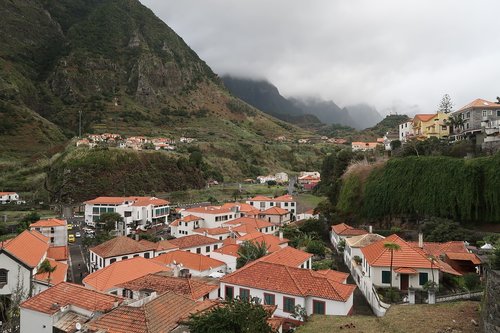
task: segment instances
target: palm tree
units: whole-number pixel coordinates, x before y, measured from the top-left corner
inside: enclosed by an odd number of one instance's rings
[[[394,251],[398,251],[402,248],[401,247],[399,244],[392,242],[387,242],[383,244],[384,248],[389,250],[391,254],[390,261],[390,286],[391,292],[393,287],[392,281],[393,271],[393,257]]]
[[[265,241],[260,242],[248,241],[244,241],[240,246],[238,253],[239,257],[237,259],[237,269],[242,267],[249,263],[266,255],[268,251],[268,247]]]
[[[45,259],[40,265],[38,269],[38,273],[48,273],[48,276],[47,281],[50,286],[51,277],[51,275],[57,268],[57,266],[53,266],[51,265],[49,260],[47,259]]]
[[[445,120],[445,125],[450,126],[450,134],[453,134],[455,128],[461,129],[463,127],[464,123],[464,119],[459,115],[452,115],[447,119],[449,120]]]

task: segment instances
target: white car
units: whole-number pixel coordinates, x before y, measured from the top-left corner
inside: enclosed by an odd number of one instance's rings
[[[80,238],[81,236],[80,232],[76,232],[75,235],[76,238]]]

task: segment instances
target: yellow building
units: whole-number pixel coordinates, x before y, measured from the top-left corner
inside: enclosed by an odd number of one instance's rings
[[[415,115],[412,123],[414,135],[417,139],[422,140],[429,139],[427,138],[435,137],[440,139],[449,137],[450,132],[450,128],[447,124],[447,122],[449,115],[442,112],[431,114],[419,114]]]

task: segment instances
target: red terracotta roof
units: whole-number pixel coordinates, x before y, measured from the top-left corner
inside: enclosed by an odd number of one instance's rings
[[[129,289],[133,291],[150,290],[157,292],[158,294],[162,294],[168,291],[172,291],[178,294],[186,295],[194,300],[200,299],[214,290],[218,289],[218,285],[213,284],[209,284],[200,280],[188,278],[167,276],[160,273],[150,274],[118,285],[121,288]]]
[[[146,206],[151,204],[156,206],[163,205],[169,205],[169,201],[153,197],[142,197],[132,196],[130,197],[98,197],[94,199],[83,202],[86,204],[105,204],[120,205],[126,202],[133,202],[131,206]]]
[[[185,212],[197,214],[195,213],[212,214],[217,215],[215,214],[235,213],[229,208],[223,208],[219,206],[205,206],[203,207],[199,207],[189,208],[185,210]]]
[[[50,285],[55,285],[64,281],[65,283],[68,269],[68,265],[64,263],[56,261],[52,259],[47,259],[52,267],[55,267],[55,271],[50,274]],[[37,273],[34,277],[35,280],[40,281],[45,283],[49,283],[49,273]]]
[[[227,244],[229,245],[224,245],[224,246],[213,251],[214,252],[220,253],[222,254],[231,256],[239,258],[239,254],[238,253],[240,246],[236,244]]]
[[[255,208],[251,205],[246,203],[233,202],[235,203],[226,203],[221,206],[221,207],[226,209],[227,208],[239,207],[239,211],[242,212],[246,212],[251,211]]]
[[[87,201],[83,202],[86,204],[113,204],[117,205],[122,204],[130,199],[129,197],[97,197],[97,198]]]
[[[168,205],[170,202],[166,200],[153,197],[135,197],[132,206],[149,206],[147,205],[161,206]]]
[[[435,113],[433,114],[418,114],[414,116],[414,120],[417,119],[423,122],[426,122],[434,118],[437,114]]]
[[[389,267],[390,265],[391,251],[383,246],[387,243],[395,243],[400,246],[400,250],[396,251],[393,251],[393,267],[422,268],[431,268],[436,266],[432,266],[430,261],[424,251],[413,247],[405,241],[395,234],[393,234],[384,239],[362,248],[360,248],[366,260],[371,266],[384,267]]]
[[[276,202],[295,202],[295,198],[294,200],[293,196],[287,194],[285,195],[276,197],[273,199],[272,200]],[[314,177],[315,179],[318,177]]]
[[[237,238],[237,243],[241,243],[245,241],[250,241],[258,243],[265,243],[268,247],[268,252],[275,252],[281,249],[280,245],[287,244],[289,240],[285,238],[280,239],[279,237],[272,235],[265,234],[258,232],[247,234],[241,237]]]
[[[230,232],[229,228],[219,227],[217,228],[199,228],[192,231],[195,233],[204,235],[205,231],[208,235],[219,235],[231,233]]]
[[[494,102],[486,101],[488,100],[480,99],[479,98],[464,106],[458,110],[456,111],[460,111],[471,108],[482,108],[486,109],[495,108],[499,108],[500,106],[500,105]]]
[[[42,260],[42,259],[46,254],[49,247],[49,239],[36,231],[25,230],[20,234],[7,242],[2,243],[3,250],[9,253],[28,266],[32,268],[36,267]]]
[[[280,215],[280,216],[289,214],[290,213],[286,210],[275,206],[260,212],[261,215]]]
[[[230,274],[225,276],[220,281],[226,283],[258,289],[277,292],[289,295],[306,296],[313,296],[338,301],[347,301],[354,291],[356,287],[355,285],[342,284],[329,279],[311,270],[292,267],[260,261],[255,261]]]
[[[178,238],[169,240],[170,243],[176,246],[180,249],[184,249],[189,248],[200,246],[204,246],[217,243],[221,243],[221,241],[216,239],[200,235],[189,235],[182,237]]]
[[[229,221],[224,223],[224,225],[246,225],[253,226],[251,227],[262,229],[260,228],[270,227],[274,226],[274,224],[264,220],[251,217],[241,217],[234,220]]]
[[[30,228],[41,227],[56,227],[65,226],[67,225],[66,220],[55,219],[53,218],[51,219],[40,220],[34,223],[30,224]]]
[[[273,199],[272,198],[260,195],[256,196],[252,198],[246,200],[248,201],[273,201]]]
[[[142,257],[136,257],[134,258],[115,262],[97,271],[90,274],[84,278],[82,282],[87,286],[87,285],[94,289],[101,291],[106,291],[118,285],[145,275],[162,271],[172,270],[154,261],[146,259]]]
[[[445,243],[431,242],[423,242],[423,251],[433,256],[438,257],[446,252],[454,252],[469,253],[463,241],[450,241]],[[408,242],[412,247],[418,248],[418,242]]]
[[[349,276],[349,273],[346,273],[328,269],[324,270],[312,271],[315,273],[313,274],[318,274],[323,276],[330,280],[332,280],[339,283],[345,283],[345,282]]]
[[[463,261],[470,261],[474,264],[476,265],[480,265],[482,263],[480,259],[475,254],[471,253],[464,253],[446,252],[445,254],[448,258],[452,260]]]
[[[275,252],[260,258],[261,261],[289,266],[292,267],[298,267],[306,261],[310,259],[313,255],[309,253],[296,249],[290,246],[284,247],[286,248],[281,248]]]
[[[49,247],[48,251],[47,252],[47,257],[53,259],[57,261],[63,261],[67,260],[69,256],[68,253],[69,253],[68,246],[58,246],[56,247]]]
[[[0,196],[12,194],[18,194],[15,192],[0,192]]]
[[[123,301],[123,298],[111,295],[88,289],[82,286],[66,282],[62,282],[28,299],[20,305],[23,308],[52,315],[60,310],[60,308],[68,305],[72,305],[92,312],[106,312],[115,307]]]
[[[186,268],[198,271],[203,271],[216,268],[225,265],[225,263],[221,261],[200,254],[183,251],[172,251],[161,255],[152,259],[151,260],[157,263],[165,265],[169,265],[174,263],[179,264]]]
[[[140,306],[121,306],[89,323],[89,328],[95,330],[101,329],[109,333],[158,333],[169,332],[178,326],[178,322],[185,318],[191,314],[204,311],[214,306],[215,302],[196,302],[188,297],[171,292],[166,293]]]
[[[333,225],[331,227],[332,231],[338,235],[347,236],[356,236],[365,234],[369,233],[366,230],[362,229],[357,229],[344,223],[339,223],[341,224]]]
[[[156,246],[146,245],[125,236],[119,236],[114,238],[92,248],[89,250],[102,257],[106,258],[118,256],[135,253],[150,251],[156,249]]]

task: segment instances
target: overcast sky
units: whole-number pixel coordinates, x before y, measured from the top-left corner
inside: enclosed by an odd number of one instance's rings
[[[493,101],[500,93],[500,0],[317,0],[306,1],[292,0],[141,0],[143,4],[150,8],[185,40],[188,45],[219,75],[230,74],[243,77],[264,78],[276,85],[284,96],[314,96],[332,100],[341,106],[363,102],[373,105],[384,114],[395,105],[401,111],[417,106],[420,112],[426,113],[435,111],[444,93],[450,94],[457,109],[478,97]]]

